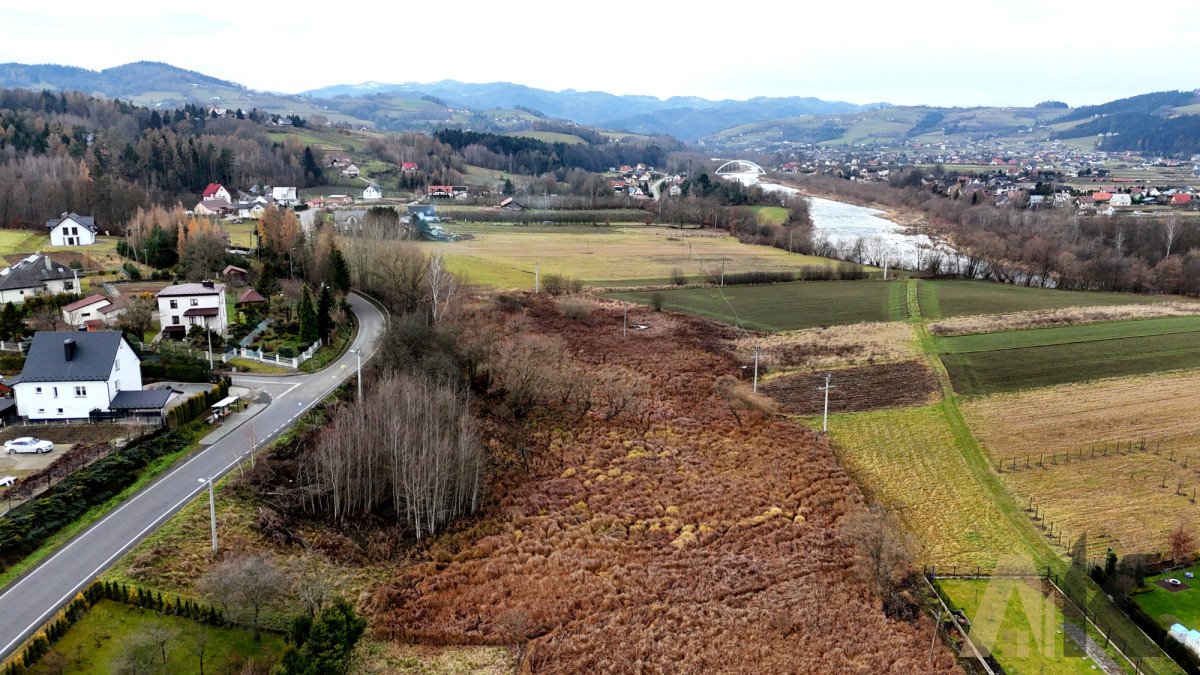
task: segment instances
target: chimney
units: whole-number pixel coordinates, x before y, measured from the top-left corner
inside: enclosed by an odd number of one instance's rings
[[[52,262],[49,256],[43,256],[44,264],[46,271],[51,271],[52,267]]]
[[[68,363],[72,361],[76,351],[76,341],[73,339],[67,339],[63,342],[65,359]]]
[[[214,283],[214,281],[210,280],[205,280],[201,282],[203,287],[210,289],[211,289],[215,288]]]

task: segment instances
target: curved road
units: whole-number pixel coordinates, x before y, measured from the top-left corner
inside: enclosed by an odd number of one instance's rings
[[[234,378],[234,384],[267,390],[273,402],[248,421],[142,490],[75,538],[0,594],[0,658],[9,654],[71,598],[120,557],[207,487],[200,480],[225,474],[254,449],[263,447],[294,424],[306,411],[355,374],[357,357],[349,352],[326,369],[313,374],[274,378],[248,376]],[[379,308],[354,293],[347,298],[359,321],[359,331],[351,348],[363,350],[364,360],[373,353],[377,336],[382,332],[385,319]]]

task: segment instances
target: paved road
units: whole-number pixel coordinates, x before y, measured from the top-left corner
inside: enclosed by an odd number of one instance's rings
[[[248,376],[234,378],[235,384],[266,390],[273,402],[250,421],[208,447],[134,496],[9,587],[0,597],[0,658],[8,654],[81,589],[205,488],[200,479],[225,474],[253,449],[261,447],[289,428],[307,409],[327,396],[337,386],[356,373],[356,356],[349,353],[319,373],[277,378]],[[349,301],[361,325],[353,347],[363,349],[364,359],[374,352],[376,337],[383,331],[384,317],[378,308],[359,296],[351,294]]]

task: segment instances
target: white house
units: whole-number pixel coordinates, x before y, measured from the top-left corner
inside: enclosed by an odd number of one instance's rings
[[[1114,193],[1108,202],[1112,206],[1131,206],[1131,195],[1126,193]]]
[[[202,194],[202,200],[219,200],[227,202],[232,202],[231,195],[225,187],[218,183],[210,183],[205,189]]]
[[[94,294],[63,306],[62,313],[64,322],[68,325],[77,328],[89,321],[105,318],[99,311],[103,308],[111,304],[107,298],[98,294]]]
[[[340,175],[346,178],[357,178],[360,174],[360,169],[354,164],[352,163],[341,170]]]
[[[42,254],[33,254],[15,264],[0,271],[0,303],[12,302],[16,304],[22,303],[27,297],[47,293],[53,294],[78,292],[77,272],[73,269],[54,263],[49,257]]]
[[[262,203],[255,201],[249,202],[240,202],[232,206],[236,209],[236,213],[239,218],[254,219],[260,219],[265,209]]]
[[[178,339],[184,337],[191,326],[202,325],[222,335],[226,332],[228,321],[224,290],[226,285],[210,281],[168,286],[157,293],[157,300],[161,328],[168,336]]]
[[[73,213],[63,213],[60,218],[48,220],[46,226],[50,232],[51,246],[79,246],[95,244],[96,239],[96,229],[94,218],[90,216],[83,216]]]
[[[93,412],[107,413],[116,410],[161,410],[170,396],[168,389],[143,392],[139,358],[118,331],[88,333],[72,332],[35,332],[21,375],[13,386],[19,415],[30,420],[44,420],[89,418]]]
[[[377,200],[382,198],[382,192],[379,186],[375,184],[370,184],[362,192],[362,199],[367,200]]]
[[[294,207],[298,205],[300,201],[297,195],[297,189],[294,187],[272,187],[272,198],[275,204],[281,207]]]

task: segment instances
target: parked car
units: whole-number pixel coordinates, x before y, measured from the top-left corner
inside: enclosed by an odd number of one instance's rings
[[[0,487],[10,487],[15,484],[17,479],[13,476],[5,476],[0,478]]]
[[[51,441],[37,439],[32,437],[20,437],[4,443],[4,447],[9,454],[38,453],[47,453],[53,450],[54,445]]]

